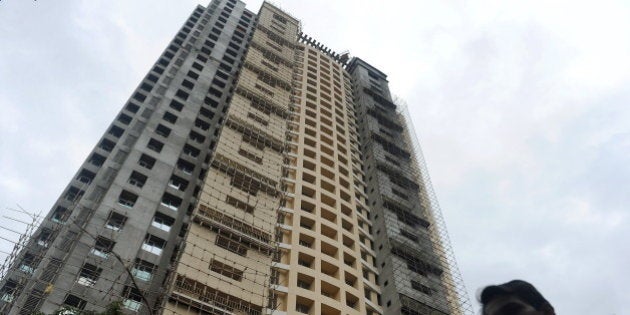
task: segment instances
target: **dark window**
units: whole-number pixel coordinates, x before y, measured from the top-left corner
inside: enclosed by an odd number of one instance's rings
[[[165,112],[164,116],[163,114],[163,119],[166,121],[174,124],[177,120],[177,116],[169,112]]]
[[[210,124],[202,120],[197,118],[195,121],[195,126],[199,128],[204,130],[208,130],[210,128]]]
[[[233,50],[228,48],[227,50],[226,48],[226,53],[234,57],[238,56],[237,55],[237,52]]]
[[[138,279],[145,281],[149,281],[151,280],[153,275],[153,271],[157,268],[156,267],[155,265],[146,261],[138,259],[136,259],[136,263],[131,271],[132,275]]]
[[[183,191],[187,188],[188,184],[188,181],[187,181],[182,178],[175,175],[172,175],[169,181],[168,185],[173,188],[178,190]]]
[[[215,243],[216,245],[225,249],[232,252],[242,256],[246,256],[247,250],[247,248],[243,245],[242,244],[222,235],[217,235]]]
[[[175,221],[175,219],[159,212],[156,212],[152,222],[151,223],[152,226],[159,229],[164,231],[169,232]]]
[[[218,97],[216,98],[221,98],[222,94],[223,93],[219,90],[213,87],[210,87],[208,91],[209,94]]]
[[[214,117],[214,113],[211,111],[203,107],[199,110],[200,115],[207,117],[208,119],[212,119]]]
[[[109,253],[113,250],[115,243],[115,242],[111,240],[101,236],[98,236],[95,243],[94,247],[91,252],[95,255],[103,258],[107,258]]]
[[[53,222],[62,223],[66,221],[69,216],[71,212],[66,208],[65,207],[57,206],[53,212],[51,219]]]
[[[147,76],[147,80],[155,83],[156,82],[158,81],[158,77],[152,74],[150,74]]]
[[[107,139],[103,139],[99,145],[99,149],[100,148],[108,152],[111,152],[113,149],[115,145],[115,143]]]
[[[243,271],[213,259],[210,264],[210,270],[214,272],[233,279],[238,281],[242,281]]]
[[[228,195],[226,198],[226,203],[227,203],[237,208],[249,213],[253,213],[255,207],[250,205],[244,201],[238,199]]]
[[[153,68],[153,71],[159,74],[162,74],[164,72],[164,68],[157,66]]]
[[[186,99],[190,96],[189,95],[188,93],[183,91],[184,90],[178,90],[175,95],[180,98],[184,100],[188,100]]]
[[[220,87],[220,88],[224,88],[226,85],[226,83],[218,79],[214,79],[212,82],[212,84],[213,84]]]
[[[170,135],[171,131],[171,129],[161,124],[159,124],[156,128],[155,132],[159,135],[164,137],[166,138]]]
[[[191,163],[181,159],[179,159],[177,163],[177,168],[186,174],[191,175],[193,172],[195,167],[194,164]]]
[[[161,205],[166,207],[172,210],[177,211],[181,205],[182,201],[182,199],[173,195],[168,193],[164,193],[164,194],[161,201]]]
[[[208,60],[209,59],[204,56],[200,54],[198,55],[197,56],[197,60],[202,61],[204,63],[206,63]],[[193,68],[199,68],[195,66],[196,63],[194,63],[193,66]],[[201,65],[199,65],[199,67],[204,67]],[[199,70],[201,70],[200,68]]]
[[[49,228],[44,228],[40,233],[37,239],[37,244],[43,247],[47,248],[50,244],[50,242],[54,239],[53,235],[52,230],[48,229]]]
[[[156,161],[156,159],[149,156],[143,153],[138,162],[139,165],[148,169],[152,169]]]
[[[224,55],[224,57],[222,59],[227,62],[227,63],[232,64],[235,62],[235,59],[229,57]]]
[[[196,69],[200,71],[202,71],[204,66],[196,62],[195,61],[192,65],[192,68]],[[194,79],[198,79],[199,75],[194,72],[190,71],[188,72],[188,76],[194,78]]]
[[[152,90],[153,86],[153,85],[147,83],[143,83],[140,87],[141,89],[146,91],[149,92]]]
[[[83,310],[85,307],[87,303],[86,301],[74,295],[70,294],[68,295],[67,295],[64,301],[64,305],[65,305],[78,309]]]
[[[159,141],[152,138],[151,138],[147,145],[148,148],[159,153],[162,149],[164,145],[163,143]]]
[[[217,71],[216,73],[216,77],[217,76],[226,80],[227,80],[229,76],[227,76],[229,75],[221,71]]]
[[[427,286],[423,285],[417,281],[411,280],[411,284],[412,288],[425,294],[430,295],[432,294],[432,289]]]
[[[211,106],[212,108],[216,108],[218,106],[219,102],[211,98],[207,97],[204,99],[204,103]]]
[[[194,83],[188,80],[184,79],[181,84],[182,86],[192,90],[194,87]],[[188,97],[187,95],[186,98]],[[179,94],[179,91],[178,92]]]
[[[131,121],[132,119],[133,118],[125,114],[120,114],[117,119],[117,120],[126,125],[128,125]]]
[[[72,186],[68,189],[68,190],[64,197],[67,200],[73,202],[79,199],[83,196],[84,192],[84,191],[79,189],[79,188]]]
[[[201,144],[201,143],[205,142],[205,136],[202,135],[194,131],[191,131],[189,135],[189,138],[194,141]]]
[[[146,98],[147,96],[141,93],[137,92],[138,93],[135,93],[133,97],[134,99],[140,101],[138,102],[143,102]]]
[[[194,158],[198,157],[200,153],[200,150],[188,144],[186,144],[183,149],[183,153],[190,156]]]
[[[107,228],[116,231],[118,231],[122,229],[127,219],[127,217],[121,214],[111,211],[105,224],[106,229]]]
[[[124,129],[114,125],[109,129],[108,133],[118,138],[124,133]]]
[[[82,169],[80,173],[78,175],[76,179],[81,182],[86,184],[90,184],[94,178],[95,178],[96,174],[92,172],[85,169]]]
[[[119,196],[118,203],[123,206],[131,208],[132,207],[133,207],[138,198],[138,196],[132,193],[125,190],[123,190]]]
[[[98,268],[97,266],[91,264],[85,263],[81,268],[77,282],[82,285],[91,287],[95,285],[102,272],[102,268]]]
[[[418,242],[419,240],[418,236],[417,236],[414,234],[405,230],[402,230],[400,231],[401,235],[402,235],[407,238],[414,241],[414,242]]]
[[[128,103],[125,108],[127,110],[133,113],[135,113],[139,110],[140,106],[133,103]]]
[[[150,234],[147,234],[141,248],[146,251],[160,256],[166,244],[166,241],[160,238]]]
[[[147,176],[135,171],[133,171],[130,176],[128,181],[129,183],[130,184],[137,187],[142,188],[146,182],[147,178]]]
[[[184,105],[180,102],[176,100],[172,100],[169,106],[174,109],[178,111],[181,111],[183,109]]]
[[[199,74],[196,73],[192,71],[189,71],[187,74],[187,76],[195,80],[197,80],[199,78]],[[194,63],[193,66],[194,68],[196,64],[197,65],[201,68],[198,70],[200,70],[204,68],[200,65],[196,63]]]

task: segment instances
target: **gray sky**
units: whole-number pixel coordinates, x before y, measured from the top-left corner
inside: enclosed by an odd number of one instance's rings
[[[378,1],[283,1],[276,3],[302,20],[305,32],[337,51],[348,50],[389,74],[391,91],[408,102],[464,279],[472,297],[481,286],[521,278],[531,281],[549,298],[559,314],[630,314],[627,306],[630,296],[629,208],[630,193],[630,3],[626,1],[437,1]],[[0,213],[17,204],[33,212],[48,210],[120,108],[198,2],[180,0],[88,1],[4,0],[0,2]],[[20,229],[20,225],[0,218],[0,225]],[[248,1],[248,7],[256,13],[261,1]],[[14,234],[0,229],[0,236],[14,238]],[[0,250],[6,250],[8,243],[0,239]]]

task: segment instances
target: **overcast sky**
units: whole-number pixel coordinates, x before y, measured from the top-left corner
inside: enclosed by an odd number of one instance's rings
[[[408,103],[450,234],[459,265],[472,300],[478,287],[519,278],[531,281],[550,299],[558,314],[630,314],[630,229],[630,4],[626,1],[506,1],[494,0],[460,1],[439,0],[419,1],[283,1],[277,3],[302,21],[304,31],[336,51],[348,50],[389,74],[390,90]],[[5,208],[18,204],[32,212],[47,212],[120,108],[198,2],[191,0],[78,1],[26,0],[1,0],[0,13],[0,211],[13,217],[19,216]],[[22,225],[0,218],[0,226],[23,229]],[[256,13],[262,1],[248,1],[248,8]],[[0,236],[15,239],[15,233],[0,229]],[[7,250],[8,243],[0,238],[0,250]]]

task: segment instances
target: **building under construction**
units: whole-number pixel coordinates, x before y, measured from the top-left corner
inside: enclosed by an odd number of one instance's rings
[[[381,314],[471,314],[470,306],[454,261],[438,205],[405,109],[392,101],[385,73],[358,58],[336,53],[302,32],[300,21],[270,3],[264,3],[256,15],[237,0],[213,0],[208,7],[197,7],[147,74],[32,236],[21,239],[0,271],[0,314],[27,315],[39,312],[50,314],[65,308],[64,314],[79,314],[81,310],[101,312],[116,301],[130,314],[319,314],[328,315]]]

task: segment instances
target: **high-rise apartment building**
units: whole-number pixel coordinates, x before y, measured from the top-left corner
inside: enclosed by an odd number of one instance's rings
[[[127,102],[37,230],[11,262],[0,281],[0,313],[25,315],[40,311],[49,314],[62,308],[102,311],[112,302],[121,302],[125,312],[144,314],[465,314],[467,305],[445,236],[428,177],[407,120],[391,99],[385,74],[359,58],[337,54],[301,32],[300,21],[267,2],[254,14],[239,0],[213,0],[207,8],[197,7]]]

